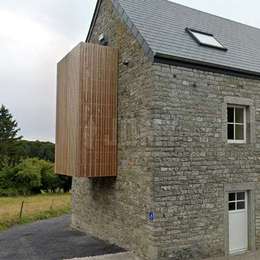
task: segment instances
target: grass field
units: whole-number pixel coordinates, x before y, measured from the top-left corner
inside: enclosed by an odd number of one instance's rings
[[[0,232],[16,224],[29,223],[38,220],[45,219],[58,216],[70,212],[71,206],[71,196],[68,192],[67,194],[45,194],[26,197],[0,197]],[[21,207],[23,200],[24,204],[22,213],[22,217],[20,218]]]

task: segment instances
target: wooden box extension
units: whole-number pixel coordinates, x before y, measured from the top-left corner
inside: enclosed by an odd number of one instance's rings
[[[117,92],[118,70],[118,53],[117,49],[88,43],[80,43],[63,59],[58,63],[57,88],[57,107],[56,130],[55,171],[58,174],[81,177],[105,177],[117,175]]]

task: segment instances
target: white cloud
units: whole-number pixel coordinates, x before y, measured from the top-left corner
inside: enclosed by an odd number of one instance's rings
[[[215,1],[203,0],[195,0],[197,1],[191,0],[171,0],[172,2],[176,2],[196,9],[213,14],[236,21],[243,23],[260,28],[260,19],[259,12],[260,4],[258,0],[250,0],[250,5],[248,1],[226,0],[219,0]]]
[[[28,139],[50,140],[54,141],[55,125],[56,78],[56,63],[80,41],[85,39],[95,6],[97,0],[36,0],[28,0],[24,1],[12,0],[0,1],[0,45],[1,49],[0,56],[0,102],[6,105],[11,111],[21,127],[23,136]]]
[[[46,55],[50,58],[55,60],[61,57],[71,44],[70,40],[62,35],[51,31],[50,29],[39,23],[26,17],[10,11],[4,10],[0,10],[0,24],[5,25],[0,27],[0,38],[2,49],[7,54],[9,54],[11,58],[15,58],[15,62],[18,64],[21,64],[21,62],[29,62],[35,64],[34,62],[40,63],[42,59],[46,59]]]
[[[1,62],[0,65],[0,103],[6,104],[13,113],[18,122],[24,136],[29,139],[35,139],[50,140],[54,141],[56,88],[56,63],[72,48],[75,43],[71,40],[69,35],[60,34],[45,25],[35,20],[13,11],[2,9],[0,11],[0,24],[5,25],[0,27],[0,44],[1,48],[0,57]]]

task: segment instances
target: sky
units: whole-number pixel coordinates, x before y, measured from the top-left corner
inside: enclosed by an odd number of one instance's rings
[[[17,121],[24,139],[32,140],[55,141],[55,119],[56,97],[56,64],[64,56],[76,45],[81,41],[85,40],[97,0],[9,0],[0,0],[0,104],[6,105]],[[175,2],[227,18],[260,28],[260,2],[256,0],[241,1],[235,0],[176,0]]]

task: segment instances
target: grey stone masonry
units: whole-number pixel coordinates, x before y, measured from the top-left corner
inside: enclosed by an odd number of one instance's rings
[[[146,56],[139,40],[133,36],[133,32],[120,18],[110,0],[103,0],[90,39],[94,43],[98,43],[98,37],[102,32],[108,37],[108,45],[119,49],[118,121],[118,177],[93,179],[73,178],[73,194],[72,225],[93,235],[134,251],[138,255],[149,260],[160,260],[203,259],[209,257],[228,255],[228,224],[227,193],[240,189],[249,192],[249,251],[260,247],[260,138],[260,79],[247,78],[183,67],[152,62],[150,55]],[[232,144],[227,142],[227,117],[226,113],[228,105],[241,105],[246,107],[246,128],[247,138],[245,144]],[[155,216],[154,222],[148,219],[149,212],[154,212]]]
[[[260,91],[260,81],[193,69],[162,64],[153,64],[153,72],[156,78],[153,91],[152,113],[153,125],[152,161],[154,201],[157,214],[153,232],[159,251],[159,259],[198,259],[210,256],[219,256],[227,254],[227,233],[228,227],[225,220],[227,212],[225,198],[227,190],[225,190],[226,185],[240,185],[249,192],[248,184],[258,184],[259,180]],[[228,103],[247,106],[250,114],[248,125],[250,129],[250,139],[244,144],[231,144],[227,142],[226,133],[226,111]],[[256,194],[256,199],[252,195],[252,210],[251,214],[256,215],[256,230],[254,222],[250,233],[251,249],[254,250],[255,233],[257,245],[260,245],[260,221],[259,188],[252,188],[252,194]],[[255,216],[251,216],[253,221]]]
[[[122,23],[110,0],[105,0],[102,3],[90,40],[94,43],[98,43],[98,38],[101,33],[105,33],[109,41],[108,45],[119,49],[119,71],[118,94],[118,176],[116,179],[108,178],[92,179],[80,178],[73,178],[73,194],[72,225],[75,227],[128,249],[133,249],[140,255],[144,255],[152,259],[156,253],[153,245],[151,224],[148,218],[148,213],[151,209],[152,197],[151,148],[149,144],[151,141],[151,131],[150,116],[151,112],[152,70],[152,64],[149,58],[146,57],[143,50],[137,41],[128,30],[126,25]],[[125,61],[129,61],[128,65],[124,65]]]

